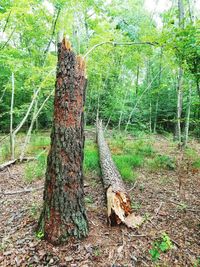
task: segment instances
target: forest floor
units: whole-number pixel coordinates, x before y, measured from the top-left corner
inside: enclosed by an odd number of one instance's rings
[[[113,227],[107,226],[106,213],[106,204],[100,176],[97,171],[87,171],[85,176],[85,195],[87,212],[90,228],[89,236],[82,241],[71,240],[64,246],[55,247],[36,237],[34,230],[37,223],[38,217],[42,203],[42,189],[29,193],[21,193],[10,195],[1,194],[3,192],[24,190],[24,188],[40,188],[44,182],[44,178],[27,182],[24,178],[27,163],[14,165],[0,173],[0,184],[1,188],[0,203],[0,237],[1,241],[0,254],[0,266],[30,266],[43,266],[96,267],[101,266],[105,267],[154,266],[200,266],[200,169],[193,166],[190,158],[185,159],[182,152],[177,149],[177,145],[167,138],[162,136],[154,136],[149,139],[154,152],[162,159],[162,155],[168,155],[168,158],[164,158],[164,165],[169,158],[175,159],[176,165],[169,168],[156,167],[161,163],[152,162],[151,154],[143,164],[135,169],[135,177],[133,181],[126,181],[126,186],[132,200],[133,211],[144,218],[144,223],[138,228],[134,230],[129,229],[122,225]],[[123,147],[135,142],[134,138],[128,137],[117,146],[108,138],[112,153],[117,155],[122,152]],[[200,144],[193,140],[189,145],[198,155],[200,151]],[[88,137],[91,142],[95,142],[95,136],[91,133]],[[151,161],[150,165],[146,164]]]

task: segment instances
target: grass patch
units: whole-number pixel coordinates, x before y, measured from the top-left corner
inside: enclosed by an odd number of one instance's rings
[[[200,167],[200,158],[198,159],[197,160],[193,162],[192,166],[195,168],[199,169]]]
[[[116,139],[114,139],[110,140],[109,144],[111,151],[113,159],[120,173],[124,180],[130,181],[134,181],[136,178],[136,174],[134,173],[134,169],[143,165],[145,157],[151,157],[153,156],[155,152],[154,151],[151,143],[144,140],[136,140],[138,141],[130,140],[126,140],[124,135],[116,135]]]
[[[36,155],[50,145],[50,136],[48,135],[34,134],[31,136],[31,140],[29,146],[27,150],[30,154],[34,154]]]
[[[191,148],[187,148],[185,151],[185,154],[187,158],[191,161],[192,167],[199,169],[200,167],[200,158],[196,150],[195,150]]]
[[[98,174],[100,173],[99,162],[99,158],[97,146],[92,142],[87,142],[85,143],[84,156],[84,171],[87,175],[88,172],[97,172]]]
[[[136,177],[136,175],[133,170],[133,168],[135,168],[141,166],[143,162],[143,160],[140,156],[134,155],[113,155],[113,159],[123,179],[127,181],[135,181]]]
[[[10,150],[9,143],[6,143],[0,146],[0,162],[5,162],[8,158],[9,160],[10,154]]]
[[[46,169],[46,161],[47,157],[46,154],[43,154],[39,156],[36,161],[32,161],[27,164],[25,168],[25,181],[26,181],[30,183],[35,180],[40,179],[43,177],[44,177]]]
[[[174,170],[175,168],[175,159],[170,157],[171,156],[165,155],[157,155],[155,158],[151,159],[148,161],[148,165],[151,170],[157,170],[161,169]]]
[[[123,146],[122,144],[123,150],[123,154],[127,154],[138,155],[142,157],[152,157],[155,153],[154,149],[153,148],[151,143],[144,140],[139,140],[135,141],[133,140],[131,141],[126,141]]]

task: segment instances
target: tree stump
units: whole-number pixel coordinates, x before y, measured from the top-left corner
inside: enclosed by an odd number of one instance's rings
[[[83,162],[84,140],[84,118],[83,113],[85,98],[86,81],[85,74],[85,63],[83,59],[75,54],[71,49],[70,43],[64,38],[62,42],[58,44],[58,59],[56,81],[55,88],[54,111],[54,116],[51,137],[51,145],[47,161],[47,166],[44,193],[43,199],[44,199],[43,209],[38,224],[38,235],[43,236],[46,240],[55,245],[63,243],[71,236],[78,238],[86,237],[88,233],[88,225],[84,203],[83,182]]]

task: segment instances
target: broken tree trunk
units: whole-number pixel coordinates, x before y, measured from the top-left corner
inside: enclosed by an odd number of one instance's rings
[[[40,217],[38,225],[38,233],[51,243],[57,245],[65,242],[71,236],[78,238],[86,237],[88,233],[88,225],[84,203],[83,184],[83,161],[84,139],[84,134],[83,130],[84,124],[83,110],[85,98],[86,81],[85,74],[85,64],[81,57],[76,56],[72,50],[69,42],[64,37],[63,41],[58,43],[58,58],[56,84],[54,104],[54,117],[51,136],[51,146],[48,157],[44,193],[44,197],[43,210]]]
[[[116,167],[114,163],[108,146],[104,138],[102,126],[102,122],[97,122],[97,138],[99,150],[100,162],[102,172],[102,176],[103,184],[106,194],[107,201],[108,223],[111,225],[116,225],[122,223],[126,224],[128,227],[132,228],[136,227],[141,224],[142,218],[131,213],[131,202],[126,190],[120,174]]]

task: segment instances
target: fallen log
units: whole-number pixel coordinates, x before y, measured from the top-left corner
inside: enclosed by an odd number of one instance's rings
[[[15,164],[17,160],[18,159],[13,159],[15,160],[11,160],[0,165],[0,171],[2,171],[11,165]]]
[[[99,149],[100,163],[102,172],[102,176],[103,184],[106,194],[107,204],[107,213],[108,221],[109,225],[117,225],[123,223],[129,227],[134,228],[138,226],[142,223],[143,219],[139,216],[135,216],[131,211],[131,203],[130,198],[126,190],[121,176],[114,163],[108,146],[104,138],[102,126],[102,122],[100,120],[97,124],[97,140]]]
[[[14,191],[4,191],[0,192],[0,195],[11,195],[20,194],[24,194],[37,191],[42,189],[45,187],[43,186],[39,186],[41,187],[33,188],[26,188],[22,190]]]
[[[20,159],[13,159],[15,160],[11,160],[4,163],[0,165],[0,171],[2,171],[10,166],[15,164],[19,162],[20,163],[21,162]],[[22,161],[27,161],[36,160],[36,158],[34,157],[24,157]]]

